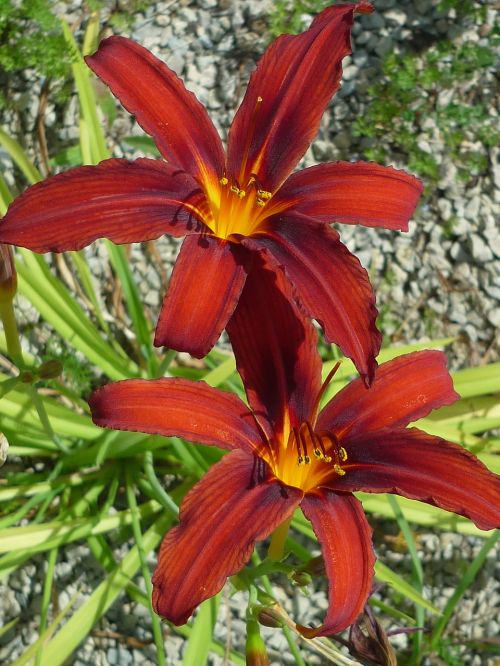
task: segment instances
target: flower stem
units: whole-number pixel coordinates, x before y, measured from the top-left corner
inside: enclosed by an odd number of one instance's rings
[[[275,561],[283,559],[285,543],[292,517],[290,517],[277,527],[272,534],[268,552],[268,558]]]
[[[0,300],[0,317],[2,321],[4,329],[8,353],[18,367],[23,367],[23,359],[18,330],[13,307],[13,303],[11,299],[3,301]]]
[[[8,353],[18,368],[22,370],[25,367],[18,329],[15,317],[12,299],[0,300],[0,317],[2,321],[4,329]],[[69,451],[52,429],[49,418],[42,400],[34,386],[29,385],[27,389],[35,407],[42,425],[49,438],[54,442],[59,449],[66,453]]]

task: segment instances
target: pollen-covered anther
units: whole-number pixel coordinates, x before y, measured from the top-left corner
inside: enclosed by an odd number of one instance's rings
[[[225,186],[227,185],[229,181],[228,181],[227,177],[224,176],[219,179],[219,181],[220,185]]]
[[[262,189],[258,189],[257,192],[257,196],[261,199],[265,201],[266,201],[272,198],[272,193],[268,191],[266,191]]]
[[[342,463],[346,462],[348,458],[347,452],[345,448],[339,444],[338,440],[335,434],[331,432],[325,432],[321,433],[315,433],[315,435],[321,443],[322,450],[325,451],[325,446],[323,443],[324,440],[331,456],[325,454],[324,458],[325,462],[333,462],[333,468],[336,473],[341,476],[345,476],[345,471],[342,466]]]

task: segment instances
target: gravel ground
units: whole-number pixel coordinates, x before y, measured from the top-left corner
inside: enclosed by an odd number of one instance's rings
[[[440,160],[440,184],[416,213],[408,234],[346,226],[341,229],[342,237],[370,271],[384,316],[383,331],[393,339],[407,342],[428,337],[459,336],[450,358],[454,368],[500,359],[500,236],[497,225],[500,200],[500,173],[497,153],[491,149],[489,171],[465,187],[455,179],[455,168],[433,123],[422,126],[420,141]],[[269,40],[267,19],[273,3],[266,0],[184,0],[159,2],[138,16],[128,34],[165,60],[207,106],[221,134],[225,135],[250,73]],[[424,33],[432,42],[445,36],[457,40],[478,36],[473,26],[458,26],[452,13],[439,12],[436,0],[378,0],[376,14],[358,17],[353,34],[354,55],[345,62],[344,84],[323,120],[318,139],[302,161],[305,167],[322,160],[362,159],[366,141],[353,136],[350,131],[353,120],[367,108],[366,88],[380,70],[383,56],[390,51],[406,52]],[[70,663],[82,665],[155,664],[149,619],[144,609],[122,599],[115,603]],[[20,616],[18,627],[0,639],[0,663],[12,663],[35,638],[45,562],[41,556],[9,577],[8,585],[0,582],[0,622]],[[425,573],[427,598],[442,608],[458,583],[460,573],[480,547],[482,540],[453,534],[419,532],[418,542]],[[499,585],[495,582],[496,558],[492,552],[481,574],[465,595],[451,626],[456,640],[498,636]],[[169,268],[175,258],[179,243],[165,237],[156,243],[159,253],[135,244],[130,256],[140,281],[145,303],[155,320]],[[55,570],[61,608],[77,589],[83,601],[103,575],[85,546],[66,548]],[[235,648],[242,648],[244,600],[240,593],[223,601],[215,635]],[[77,138],[75,101],[64,110],[48,106],[46,114],[47,135],[62,145]],[[376,523],[375,548],[384,562],[401,573],[409,573],[409,559],[390,538],[395,524]],[[325,611],[325,589],[317,588],[308,597],[293,592],[283,598],[292,616],[317,621]],[[119,112],[109,131],[115,155],[139,156],[122,142],[125,136],[143,134],[127,113]],[[23,113],[4,117],[12,131],[32,127],[41,83],[27,73],[23,86],[32,93]],[[96,244],[87,250],[91,267],[102,286],[109,283],[103,248]],[[273,664],[289,664],[281,632],[266,631]],[[467,85],[479,95],[491,94],[495,82],[493,70],[484,68]],[[464,649],[457,663],[498,666],[498,658],[482,656],[472,647]],[[168,664],[180,663],[184,642],[173,634],[167,637]],[[17,174],[5,153],[0,152],[0,163],[13,183]],[[69,21],[79,19],[79,2],[62,6]],[[36,313],[21,300],[25,321],[36,324]],[[404,168],[401,156],[395,152],[388,163]],[[33,149],[34,132],[25,134],[26,147]],[[310,652],[306,655],[308,665],[322,662]],[[393,642],[403,648],[407,638],[401,634]],[[40,348],[41,337],[31,339],[32,349]],[[223,664],[222,660],[214,657],[210,664]]]

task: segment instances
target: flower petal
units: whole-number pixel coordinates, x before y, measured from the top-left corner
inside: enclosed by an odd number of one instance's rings
[[[381,336],[375,325],[377,314],[374,295],[366,272],[357,259],[340,241],[337,233],[326,225],[302,216],[286,215],[270,219],[267,231],[242,240],[242,244],[257,249],[266,248],[274,260],[283,270],[289,281],[293,284],[299,299],[311,317],[316,318],[324,330],[326,341],[338,344],[344,354],[353,360],[359,372],[370,382],[376,366],[375,358],[380,348]]]
[[[131,162],[121,159],[108,159],[95,166],[78,167],[47,179],[30,187],[12,203],[0,224],[0,241],[24,247],[36,252],[79,250],[102,236],[116,243],[128,243],[155,239],[166,233],[176,237],[198,232],[201,227],[191,211],[184,206],[185,202],[195,203],[200,194],[199,186],[190,176],[157,160],[141,159]]]
[[[216,594],[223,586],[227,577],[238,572],[249,559],[256,541],[264,539],[279,525],[290,517],[302,498],[302,492],[295,488],[284,487],[274,480],[255,483],[256,458],[241,451],[234,451],[215,464],[203,478],[185,497],[180,512],[180,525],[169,531],[162,544],[156,570],[153,576],[153,607],[158,614],[178,625],[185,623],[195,608],[204,600]]]
[[[417,499],[469,518],[481,529],[490,529],[500,527],[500,476],[492,473],[474,456],[462,447],[421,431],[416,428],[395,430],[389,429],[361,436],[343,443],[349,458],[343,466],[347,474],[337,480],[335,489],[381,493],[390,492],[412,499]]]
[[[224,152],[220,138],[204,107],[191,92],[187,91],[182,81],[173,71],[146,49],[133,41],[123,37],[113,36],[101,42],[96,53],[85,58],[87,64],[110,88],[126,109],[135,116],[140,126],[153,137],[160,151],[166,159],[194,176],[201,183],[220,178],[223,172]]]
[[[337,5],[326,9],[317,16],[308,30],[296,36],[282,35],[273,42],[259,62],[255,71],[252,75],[243,101],[237,112],[229,132],[227,172],[228,177],[236,179],[243,188],[252,173],[264,189],[273,192],[286,178],[304,154],[317,132],[322,115],[329,101],[338,88],[342,72],[341,60],[351,52],[350,35],[354,11],[370,11],[367,3]]]
[[[99,426],[120,430],[135,431],[166,436],[177,436],[200,444],[217,446],[224,449],[243,449],[250,452],[257,448],[261,438],[259,431],[249,410],[237,396],[211,387],[204,383],[178,378],[163,378],[154,380],[133,379],[112,383],[94,391],[89,401],[93,421]]]
[[[298,625],[299,631],[308,638],[331,635],[341,631],[353,623],[363,610],[371,590],[375,558],[372,547],[372,531],[367,521],[360,502],[352,495],[339,495],[329,490],[323,489],[313,494],[306,495],[301,505],[304,514],[312,523],[314,531],[321,546],[326,572],[329,582],[329,607],[323,625],[315,629]]]
[[[297,172],[291,175],[278,192],[273,202],[278,205],[282,198],[293,202],[293,211],[326,222],[338,222],[407,231],[409,221],[415,209],[423,189],[421,181],[401,170],[364,162],[338,162],[317,165]]]
[[[246,264],[249,257],[244,248],[209,235],[186,236],[174,267],[167,294],[163,303],[155,335],[155,345],[188,352],[195,357],[202,358],[209,352],[219,337],[235,307],[246,279]]]
[[[248,276],[237,307],[226,328],[233,348],[239,373],[243,380],[250,405],[256,414],[265,414],[273,426],[273,432],[281,432],[284,420],[289,418],[292,426],[297,426],[310,416],[321,382],[321,359],[317,350],[317,335],[310,321],[306,319],[293,300],[292,288],[281,272],[275,272],[267,269],[256,259]]]
[[[374,382],[368,392],[360,380],[353,381],[332,398],[319,415],[318,428],[324,430],[333,430],[338,437],[343,440],[356,435],[367,434],[388,427],[395,428],[402,427],[425,416],[434,409],[455,402],[460,396],[454,391],[452,379],[446,367],[447,361],[445,354],[439,351],[420,351],[401,356],[383,364],[377,368]]]

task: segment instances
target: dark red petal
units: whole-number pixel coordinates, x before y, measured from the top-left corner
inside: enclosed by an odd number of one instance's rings
[[[218,593],[229,576],[238,572],[250,558],[255,542],[265,538],[292,514],[302,498],[302,492],[295,488],[284,487],[274,480],[255,484],[256,458],[241,451],[236,451],[229,454],[216,464],[186,496],[181,507],[180,524],[167,534],[162,544],[156,570],[153,577],[153,607],[158,614],[178,625],[185,623],[195,608],[204,600]]]
[[[30,187],[12,203],[0,224],[0,241],[28,248],[36,252],[77,250],[104,236],[116,243],[128,243],[155,239],[166,233],[175,237],[200,231],[200,224],[183,204],[200,200],[201,192],[193,178],[158,160],[141,159],[131,162],[121,159],[109,159],[96,166],[79,167],[52,177]]]
[[[153,137],[161,153],[169,160],[197,178],[200,183],[220,178],[223,172],[224,152],[220,138],[204,107],[191,92],[187,91],[181,79],[169,68],[149,51],[133,41],[123,37],[113,36],[101,42],[98,51],[85,59],[90,68],[105,82],[127,110],[134,115],[143,129]]]
[[[351,52],[350,35],[354,12],[358,9],[367,8],[366,4],[344,4],[326,8],[313,22],[310,29],[297,36],[283,35],[274,41],[259,62],[250,80],[246,94],[229,131],[227,173],[244,187],[249,175],[254,174],[265,190],[273,191],[282,183],[304,154],[317,132],[322,115],[329,101],[338,88],[342,72],[341,60]]]
[[[309,315],[317,320],[323,328],[327,341],[336,343],[347,357],[351,358],[362,376],[371,381],[376,365],[375,358],[380,348],[381,336],[375,325],[377,314],[374,295],[366,272],[357,259],[340,241],[337,233],[326,225],[301,216],[284,215],[270,219],[268,229],[260,235],[241,240],[244,245],[258,249],[266,248],[274,260],[284,271]]]
[[[321,359],[317,350],[317,335],[311,323],[303,314],[294,302],[291,286],[280,271],[276,272],[268,270],[256,259],[248,276],[238,304],[227,328],[236,359],[238,371],[242,377],[250,405],[256,414],[265,414],[272,424],[275,432],[281,432],[286,412],[293,427],[309,417],[321,384]]]
[[[273,202],[278,206],[281,199],[292,201],[294,211],[325,222],[338,222],[407,231],[409,221],[415,209],[423,189],[421,181],[403,171],[371,163],[359,162],[353,163],[340,162],[317,165],[297,172],[291,175],[278,192]]]
[[[386,427],[402,427],[425,416],[438,407],[451,404],[460,398],[454,390],[452,379],[447,369],[447,360],[445,354],[439,351],[419,351],[404,355],[383,364],[377,368],[374,381],[369,391],[360,380],[353,381],[332,398],[319,415],[318,428],[324,430],[333,430],[338,437],[344,439],[360,434],[373,432]]]
[[[249,256],[242,247],[209,235],[186,236],[174,267],[167,294],[163,303],[156,331],[154,345],[187,352],[196,357],[202,358],[209,352],[219,337],[235,307],[246,279],[246,263]]]
[[[249,410],[237,396],[215,389],[202,382],[191,381],[180,378],[163,378],[155,380],[126,380],[109,384],[94,391],[89,401],[93,420],[99,426],[120,430],[135,431],[166,436],[177,436],[197,443],[216,446],[226,449],[243,449],[252,452],[260,443],[260,434]]]
[[[336,481],[336,489],[380,493],[395,493],[411,499],[417,499],[469,518],[481,529],[500,528],[500,476],[492,473],[474,456],[462,447],[423,432],[416,428],[395,430],[389,429],[366,435],[359,435],[356,439],[343,442],[348,454],[347,462],[342,464],[347,474]]]
[[[314,531],[321,546],[326,572],[329,582],[329,607],[323,625],[315,629],[298,625],[299,631],[308,638],[331,635],[341,631],[353,623],[362,611],[371,591],[375,559],[371,540],[372,532],[359,501],[351,495],[339,495],[328,490],[323,489],[305,497],[301,504],[304,514],[312,523]]]

